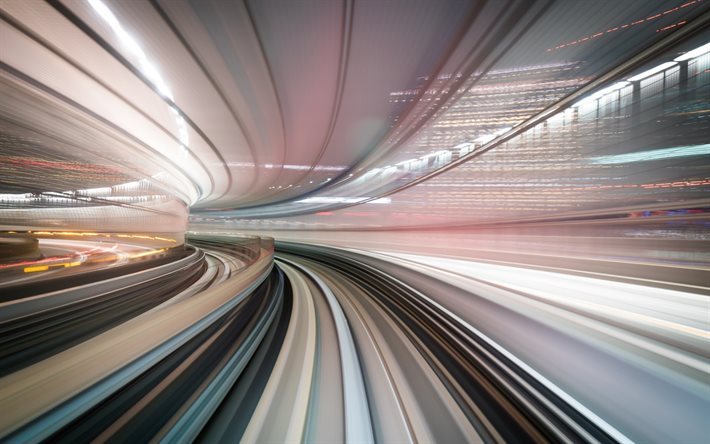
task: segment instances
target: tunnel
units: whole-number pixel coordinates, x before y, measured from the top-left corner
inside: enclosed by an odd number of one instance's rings
[[[59,442],[270,443],[709,443],[710,431],[710,2],[699,0],[0,0],[0,441],[11,443]]]

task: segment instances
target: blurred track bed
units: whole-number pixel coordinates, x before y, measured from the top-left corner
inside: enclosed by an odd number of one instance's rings
[[[708,370],[706,296],[563,274],[424,256],[361,252],[280,242],[279,254],[312,269],[334,290],[348,317],[364,367],[371,409],[377,441],[405,440],[408,433],[418,440],[473,441],[472,433],[464,433],[466,423],[471,424],[482,441],[512,440],[686,442],[702,442],[704,422],[702,416],[710,407],[706,381]],[[388,407],[380,408],[377,401],[388,388],[394,395]],[[398,437],[384,433],[399,420]],[[665,309],[657,314],[646,309],[661,303]],[[442,393],[430,392],[437,384],[446,387]],[[416,360],[424,377],[415,378]],[[456,423],[455,409],[462,414]]]
[[[196,435],[244,367],[269,328],[282,302],[283,282],[277,271],[267,280],[271,271],[273,242],[250,237],[248,244],[241,244],[235,237],[218,239],[211,237],[205,240],[207,255],[201,250],[194,250],[190,257],[172,264],[58,293],[16,300],[14,313],[4,310],[2,341],[13,361],[4,370],[8,375],[0,379],[0,403],[4,412],[14,411],[0,419],[0,435],[21,441],[47,438],[73,440],[78,436],[114,437],[181,436]],[[9,331],[25,340],[24,350],[17,351],[17,340],[10,336]]]
[[[337,250],[283,244],[279,251],[308,257],[285,256],[315,271],[332,285],[344,305],[349,305],[350,325],[363,325],[358,343],[361,356],[379,356],[363,360],[372,364],[367,370],[370,401],[375,401],[372,409],[377,440],[381,442],[399,440],[460,442],[464,441],[507,442],[559,440],[612,442],[612,435],[566,403],[554,392],[530,376],[505,355],[472,332],[463,328],[449,313],[403,282],[362,262]],[[391,398],[384,400],[378,387],[388,387]]]
[[[407,267],[473,292],[480,291],[476,284],[496,287],[537,302],[583,316],[619,330],[618,336],[623,330],[643,338],[655,345],[635,341],[636,346],[685,366],[701,371],[703,367],[702,360],[710,357],[706,347],[708,337],[706,312],[708,297],[704,295],[625,283],[508,266],[495,265],[445,258],[406,254],[367,252],[372,256]],[[702,287],[698,291],[710,292],[710,288]],[[610,330],[607,335],[615,335]]]
[[[125,442],[142,440],[147,437],[172,441],[176,439],[187,440],[194,437],[203,426],[246,364],[270,325],[280,305],[283,291],[283,276],[275,270],[260,287],[189,341],[137,378],[132,383],[80,417],[50,438],[54,442],[75,442],[89,439],[101,441],[112,440]]]
[[[189,247],[187,256],[166,264],[154,266],[141,271],[62,290],[24,297],[17,297],[0,305],[0,376],[5,375],[59,352],[111,328],[161,304],[172,304],[189,297],[213,285],[218,285],[254,261],[254,252],[241,246],[236,242],[226,245],[215,241],[197,239],[195,243],[206,247],[199,250]],[[92,272],[88,272],[84,279],[96,275]],[[63,278],[71,282],[76,278]],[[148,261],[144,266],[154,264]]]
[[[2,316],[0,326],[0,375],[5,375],[57,353],[126,321],[160,304],[193,286],[206,271],[203,251],[195,251],[192,255],[183,260],[108,280],[15,300],[0,305]]]
[[[359,251],[282,242],[273,266],[273,239],[206,235],[189,240],[200,251],[193,283],[137,314],[126,314],[111,328],[101,329],[93,308],[86,311],[87,335],[70,348],[55,344],[40,361],[0,377],[0,437],[6,440],[68,442],[86,441],[243,442],[562,442],[698,441],[703,421],[699,418],[710,403],[702,379],[707,372],[707,352],[702,343],[702,321],[684,311],[692,303],[702,310],[701,295],[680,301],[662,316],[642,310],[644,297],[669,302],[672,291],[656,288],[634,293],[632,299],[618,299],[628,284],[527,269],[424,256]],[[73,319],[70,308],[111,301],[78,295],[29,298],[19,321],[36,319],[37,330],[27,330],[27,342],[55,328],[56,337],[69,338],[62,328]],[[193,262],[186,259],[164,279],[186,278]],[[573,290],[582,280],[587,293]]]

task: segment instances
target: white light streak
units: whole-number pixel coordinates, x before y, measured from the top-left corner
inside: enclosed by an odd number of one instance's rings
[[[631,153],[596,157],[591,159],[591,163],[596,164],[619,164],[659,160],[682,157],[706,155],[710,154],[710,144],[703,144],[701,145],[681,146],[677,147],[653,150]]]
[[[359,203],[372,198],[370,197],[349,197],[319,196],[315,196],[304,199],[296,201],[295,203],[310,204],[326,204],[349,203]],[[386,197],[384,198],[379,198],[366,203],[379,204],[391,204],[391,198]]]
[[[591,103],[600,98],[606,95],[613,93],[622,89],[627,86],[632,85],[627,81],[620,81],[610,86],[597,91],[577,102],[572,106],[578,107],[586,104]]]
[[[170,111],[174,115],[178,130],[178,138],[180,142],[179,151],[181,155],[178,159],[184,162],[187,158],[187,152],[189,145],[189,137],[186,122],[182,115],[173,103],[174,99],[171,90],[162,76],[158,68],[148,57],[139,44],[136,39],[127,32],[113,13],[101,0],[89,0],[89,4],[108,25],[119,39],[123,46],[138,65],[138,69],[149,81],[168,104]]]
[[[674,61],[678,62],[685,61],[698,57],[710,52],[710,42],[699,47],[685,53],[680,56],[675,58]]]
[[[656,67],[652,68],[634,76],[627,80],[632,82],[642,80],[655,74],[659,73],[676,65],[676,62],[670,61],[672,62],[666,62],[656,66]]]

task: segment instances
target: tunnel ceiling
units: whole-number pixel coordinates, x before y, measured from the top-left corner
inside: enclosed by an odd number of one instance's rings
[[[53,0],[0,2],[0,34],[3,44],[0,82],[3,156],[13,156],[13,147],[32,147],[11,161],[31,165],[36,176],[47,176],[46,190],[104,186],[131,179],[152,178],[184,199],[197,213],[254,214],[288,214],[294,212],[293,202],[319,202],[334,207],[394,190],[455,160],[443,153],[464,143],[489,143],[596,80],[605,73],[687,25],[707,10],[707,1],[596,1],[593,8],[579,8],[589,2],[563,1],[287,1],[196,1],[180,0],[120,1],[98,0]],[[386,170],[394,165],[407,165],[409,173],[383,184],[369,180],[373,172]],[[24,178],[13,177],[12,168],[4,168],[3,192],[14,192]],[[497,92],[518,91],[519,100],[490,102]],[[71,164],[73,175],[62,179],[51,170]]]

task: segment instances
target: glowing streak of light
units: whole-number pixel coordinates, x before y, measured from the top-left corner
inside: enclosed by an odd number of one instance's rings
[[[684,8],[703,1],[704,0],[692,0],[683,4],[660,13],[650,16],[649,17],[613,27],[603,31],[588,35],[584,37],[547,49],[546,51],[550,52],[577,45],[623,29],[627,29],[634,26],[647,22],[652,21],[672,13],[674,13]],[[655,32],[661,32],[683,24],[686,22],[680,22],[657,30]]]
[[[85,237],[100,237],[109,238],[113,237],[133,239],[152,240],[156,240],[173,243],[177,243],[176,239],[167,238],[159,236],[155,236],[138,234],[116,234],[92,232],[88,232],[46,231],[27,231],[31,234],[43,236],[62,236]]]
[[[178,138],[180,142],[179,153],[179,159],[184,161],[187,157],[187,153],[189,144],[189,135],[185,119],[174,104],[174,98],[171,90],[155,64],[148,57],[138,42],[124,28],[112,11],[100,0],[89,0],[89,4],[108,25],[134,60],[138,62],[138,68],[141,72],[150,82],[158,92],[164,101],[168,102],[169,108],[175,119],[178,130]]]
[[[602,156],[591,159],[591,163],[596,164],[621,164],[661,160],[683,157],[698,156],[706,155],[710,154],[710,144],[703,144],[701,145],[681,146],[677,147],[653,150],[631,153],[614,155]]]

